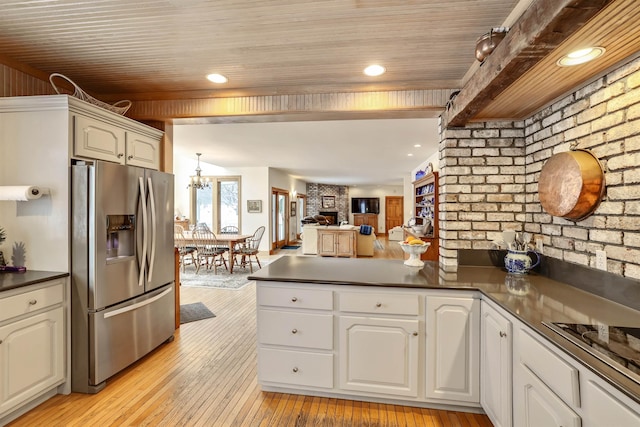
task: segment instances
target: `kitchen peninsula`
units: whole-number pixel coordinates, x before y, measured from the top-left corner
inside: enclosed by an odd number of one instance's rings
[[[263,390],[479,412],[484,410],[496,425],[521,425],[558,420],[563,425],[638,425],[640,421],[640,376],[629,370],[607,363],[544,325],[556,323],[628,326],[640,325],[640,312],[569,285],[535,274],[514,276],[497,267],[460,266],[455,272],[442,272],[436,263],[427,262],[423,269],[407,267],[399,260],[333,259],[309,257],[282,257],[251,276],[257,283],[258,327],[258,378]]]

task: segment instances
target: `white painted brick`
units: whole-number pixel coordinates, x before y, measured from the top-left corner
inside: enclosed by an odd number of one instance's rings
[[[471,223],[469,222],[457,221],[448,221],[446,225],[448,231],[449,230],[456,230],[460,231],[461,230],[470,230],[471,228]]]
[[[637,201],[626,201],[625,203],[624,214],[627,215],[640,215],[640,201],[635,200]],[[638,226],[640,229],[640,219],[639,222]]]
[[[576,126],[571,128],[564,132],[564,137],[565,141],[569,141],[585,136],[591,132],[591,127],[590,123],[584,123],[586,124]]]
[[[576,99],[580,99],[590,95],[604,87],[604,78],[599,78],[599,79],[580,89],[575,93]]]
[[[627,89],[632,89],[640,86],[640,72],[636,71],[628,77],[626,81],[626,85]]]
[[[556,111],[565,107],[575,102],[575,97],[572,93],[564,98],[558,101],[551,106],[551,111]]]
[[[472,155],[475,156],[499,156],[501,151],[497,148],[474,148],[472,151]]]
[[[576,239],[587,240],[589,235],[589,230],[581,228],[569,227],[565,227],[563,230],[563,235],[568,238]]]
[[[486,250],[491,249],[493,245],[492,245],[491,241],[487,240],[481,240],[479,241],[472,241],[472,249],[481,250],[479,249]]]
[[[640,259],[640,250],[636,248],[625,247],[623,246],[606,245],[604,249],[607,253],[607,257],[616,260],[624,261],[629,262],[637,262],[638,259]]]
[[[552,216],[546,213],[542,213],[538,214],[534,214],[533,217],[533,221],[537,223],[544,224],[550,224],[552,221]],[[540,232],[544,233],[545,232],[544,227],[543,225]]]
[[[589,239],[596,242],[599,242],[615,244],[621,244],[623,235],[621,231],[607,230],[599,230],[595,229],[589,231]]]
[[[624,235],[623,240],[623,244],[626,246],[636,247],[640,247],[640,233],[636,232],[625,232]]]
[[[513,165],[514,161],[513,162],[513,158],[507,157],[490,157],[486,158],[486,164],[490,166],[493,165],[501,165],[508,166]]]
[[[607,198],[610,200],[621,200],[636,199],[640,199],[640,185],[629,185],[625,186],[621,186],[611,187],[607,189]]]
[[[500,191],[500,186],[496,185],[473,185],[472,188],[472,193],[495,193],[499,191]]]
[[[562,250],[557,249],[547,244],[545,244],[544,251],[544,256],[559,259],[563,259],[563,254]]]
[[[619,109],[625,108],[640,102],[640,90],[635,89],[618,97],[611,99],[607,104],[607,108],[610,113]]]
[[[525,167],[523,166],[510,166],[512,167],[505,166],[501,166],[498,171],[497,169],[494,173],[488,172],[488,174],[498,175],[496,174],[517,175],[523,175],[525,172]]]
[[[632,120],[640,118],[640,104],[635,104],[637,105],[630,106],[628,110],[627,111],[627,118],[628,120]]]
[[[496,212],[498,209],[498,205],[494,203],[475,203],[471,206],[473,211],[486,212]],[[490,220],[489,218],[486,219]]]
[[[446,138],[452,139],[469,138],[471,135],[471,131],[470,129],[462,128],[446,128],[448,129],[444,129],[442,133],[445,139]]]
[[[482,166],[486,164],[486,158],[482,157],[468,157],[466,158],[459,158],[457,159],[460,165],[463,166]]]
[[[564,133],[559,133],[541,142],[544,149],[552,148],[557,146],[565,142],[564,135]]]
[[[534,141],[539,141],[549,137],[552,136],[552,128],[544,128],[534,134],[533,137]]]
[[[487,177],[482,175],[472,175],[470,176],[460,176],[459,179],[459,183],[462,184],[483,184],[487,181]]]
[[[589,257],[585,254],[574,253],[574,252],[565,251],[564,254],[564,260],[570,262],[571,262],[582,265],[588,266],[589,264]],[[547,251],[545,247],[545,254],[547,254]]]
[[[499,190],[505,193],[519,193],[524,192],[524,186],[515,184],[514,185],[506,184],[502,184]]]
[[[487,145],[487,141],[484,139],[460,139],[458,143],[459,147],[469,147],[473,148],[478,147],[484,147]]]
[[[509,184],[514,183],[514,177],[510,175],[491,175],[484,177],[486,178],[486,182],[490,184]]]
[[[623,179],[625,184],[632,184],[640,182],[640,168],[636,168],[636,169],[625,170],[623,173]]]
[[[471,149],[467,148],[460,148],[456,149],[451,149],[447,150],[447,157],[467,157],[471,155]]]
[[[486,197],[487,202],[509,203],[513,202],[514,198],[513,194],[505,194],[499,193],[497,194],[488,194]]]
[[[517,144],[518,140],[513,138],[493,138],[495,139],[491,139],[487,140],[487,145],[490,147],[509,147],[513,146]]]
[[[559,122],[562,118],[562,112],[560,111],[556,111],[556,112],[547,117],[542,120],[542,125],[544,128],[548,127],[553,124]]]
[[[471,211],[470,204],[466,203],[447,203],[445,204],[441,204],[442,210],[444,212],[456,212]]]
[[[474,174],[487,175],[495,175],[499,173],[500,173],[500,171],[499,167],[491,166],[492,167],[487,166],[485,167],[475,167],[473,168],[473,172]]]
[[[500,155],[505,156],[512,156],[510,157],[518,156],[522,156],[525,154],[524,149],[520,148],[501,148],[500,151]]]
[[[549,236],[561,236],[562,234],[562,229],[561,227],[557,225],[545,224],[546,225],[542,225],[542,233]]]
[[[568,117],[573,116],[583,111],[590,107],[590,103],[588,99],[579,99],[574,103],[566,106],[562,111],[563,117]]]
[[[557,248],[562,249],[566,249],[573,250],[574,248],[574,240],[563,237],[552,237],[551,241],[551,245]]]
[[[624,111],[617,111],[617,112],[605,115],[592,122],[592,132],[595,132],[613,127],[625,121],[625,116]]]
[[[475,223],[475,221],[472,225],[472,228],[476,230],[495,231],[501,231],[502,229],[501,224],[498,222],[483,222]],[[494,240],[494,238],[491,239]]]
[[[607,112],[607,107],[606,103],[602,103],[586,110],[578,114],[578,115],[575,119],[575,124],[581,124],[598,119],[605,116]]]
[[[495,138],[499,137],[499,130],[495,129],[480,129],[476,130],[473,130],[471,135],[475,138]]]
[[[485,214],[481,212],[460,212],[458,216],[460,221],[485,221]]]
[[[624,78],[638,70],[640,67],[640,59],[636,59],[627,63],[613,71],[606,76],[607,81],[611,83],[620,79]]]
[[[637,230],[640,226],[640,218],[636,216],[627,216],[623,217],[608,217],[606,221],[607,228],[618,229],[624,229]]]
[[[501,129],[500,132],[500,137],[505,138],[524,138],[525,134],[524,129],[509,128],[507,129]]]
[[[460,238],[466,240],[485,240],[486,238],[486,233],[483,231],[466,231],[458,233],[460,234]],[[470,249],[470,244],[469,247]]]
[[[513,213],[487,213],[487,220],[490,221],[511,222],[515,221],[515,217]]]
[[[584,149],[597,149],[599,145],[606,143],[606,132],[597,132],[583,137],[576,140],[577,146]]]
[[[485,194],[461,194],[459,197],[459,202],[464,203],[476,203],[483,202],[487,199]]]
[[[640,280],[640,266],[638,265],[630,264],[626,264],[625,268],[624,269],[624,276],[634,279],[636,279]]]
[[[594,93],[589,99],[591,105],[594,106],[601,103],[609,100],[615,97],[620,95],[624,92],[625,88],[625,82],[616,82]]]
[[[440,230],[439,235],[440,239],[449,240],[454,240],[458,238],[458,231]]]
[[[464,167],[460,166],[458,167],[448,167],[446,171],[448,176],[449,175],[468,175],[472,172],[470,167]]]

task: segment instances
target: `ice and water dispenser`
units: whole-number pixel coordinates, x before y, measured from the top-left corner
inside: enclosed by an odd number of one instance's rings
[[[107,215],[107,243],[106,254],[107,260],[112,259],[116,259],[124,257],[130,257],[135,255],[135,215]]]

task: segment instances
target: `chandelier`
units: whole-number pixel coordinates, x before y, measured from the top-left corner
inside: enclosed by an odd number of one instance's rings
[[[200,157],[202,153],[196,153],[198,160],[196,171],[196,175],[190,177],[190,183],[186,188],[194,188],[197,190],[199,190],[211,188],[211,184],[208,178],[202,178],[201,175],[200,161]]]

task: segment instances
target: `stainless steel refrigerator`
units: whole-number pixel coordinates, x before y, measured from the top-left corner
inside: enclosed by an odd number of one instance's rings
[[[173,175],[141,168],[98,161],[86,164],[82,162],[71,166],[72,194],[71,270],[72,284],[72,372],[72,391],[97,394],[104,386],[107,379],[139,359],[167,340],[172,340],[175,327],[173,214],[174,193]]]

